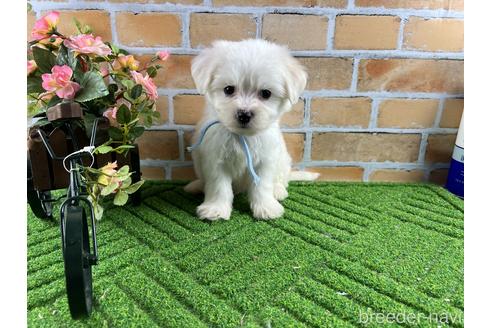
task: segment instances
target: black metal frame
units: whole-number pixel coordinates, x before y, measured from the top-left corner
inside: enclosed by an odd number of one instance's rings
[[[65,157],[57,156],[50,144],[48,138],[43,130],[39,129],[37,131],[50,157],[54,160],[59,160],[69,162],[69,173],[70,181],[65,199],[60,206],[60,225],[68,301],[71,314],[74,319],[90,315],[92,307],[92,273],[91,266],[98,263],[98,251],[96,233],[96,222],[93,208],[85,193],[78,166],[82,164],[82,158],[88,155],[88,152],[77,152],[80,148],[72,127],[73,120],[67,120],[61,123],[63,129],[71,139],[75,152]],[[104,118],[99,118],[94,121],[91,132],[90,147],[94,147],[98,122]],[[91,225],[91,234],[89,234],[85,208],[89,209]],[[53,202],[59,199],[48,198],[40,201],[42,206],[45,202]],[[88,241],[92,236],[92,244]]]

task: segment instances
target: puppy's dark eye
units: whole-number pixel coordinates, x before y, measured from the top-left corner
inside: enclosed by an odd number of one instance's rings
[[[271,91],[264,89],[260,91],[260,93],[261,97],[265,99],[269,99],[271,96]]]
[[[229,96],[233,94],[234,94],[235,90],[235,87],[233,86],[226,86],[224,89],[224,93]]]

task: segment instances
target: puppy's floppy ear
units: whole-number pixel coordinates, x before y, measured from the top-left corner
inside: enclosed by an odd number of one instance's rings
[[[286,62],[287,71],[285,75],[287,96],[292,106],[297,103],[301,94],[304,90],[306,86],[307,82],[307,74],[304,67],[294,58],[289,56]]]
[[[191,73],[196,86],[199,93],[205,94],[208,88],[212,81],[214,72],[219,62],[219,53],[218,48],[222,47],[224,41],[216,41],[212,43],[212,47],[202,50],[200,54],[192,60]]]

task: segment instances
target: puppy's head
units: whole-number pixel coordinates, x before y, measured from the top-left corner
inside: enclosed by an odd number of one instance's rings
[[[217,41],[209,48],[203,50],[192,62],[192,75],[199,92],[206,96],[207,101],[216,112],[219,119],[224,126],[234,133],[245,135],[253,135],[266,129],[277,121],[282,114],[290,109],[298,100],[306,85],[307,75],[303,67],[289,53],[287,48],[260,39],[251,39],[238,42],[224,41]]]

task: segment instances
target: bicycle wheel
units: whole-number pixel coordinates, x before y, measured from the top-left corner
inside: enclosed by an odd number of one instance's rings
[[[52,219],[52,203],[47,200],[51,199],[51,191],[37,191],[34,187],[33,181],[32,168],[30,159],[28,154],[27,163],[27,201],[36,217],[43,219]]]
[[[92,308],[92,275],[91,264],[89,260],[90,248],[88,227],[85,209],[81,206],[68,205],[64,213],[64,233],[62,233],[64,240],[62,241],[65,270],[66,286],[69,307],[72,318],[76,319],[90,315]]]

